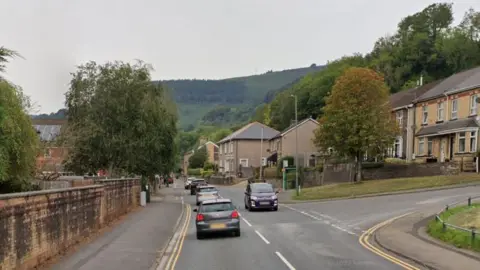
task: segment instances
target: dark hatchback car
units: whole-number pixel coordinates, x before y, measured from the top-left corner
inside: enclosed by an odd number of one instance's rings
[[[208,234],[222,233],[229,232],[238,237],[241,235],[240,226],[240,217],[238,211],[230,199],[221,198],[221,199],[208,200],[201,203],[198,209],[193,210],[197,212],[196,219],[196,233],[197,239],[203,239]]]
[[[193,179],[190,185],[190,193],[191,195],[195,195],[197,191],[197,186],[205,185],[209,184],[203,179]]]
[[[275,211],[279,210],[278,209],[278,200],[277,196],[278,192],[276,192],[271,184],[267,183],[249,183],[246,188],[244,200],[245,208],[251,211],[255,209],[267,209]]]

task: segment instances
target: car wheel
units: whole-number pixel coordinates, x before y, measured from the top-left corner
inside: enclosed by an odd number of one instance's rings
[[[248,210],[248,205],[246,204],[244,204],[245,209]]]
[[[197,232],[196,234],[196,238],[200,240],[200,239],[204,239],[204,235],[201,233]]]
[[[274,206],[273,211],[278,211],[278,206],[276,207],[275,208]]]
[[[239,229],[235,231],[234,234],[235,237],[240,237],[241,236],[241,232],[240,229]]]

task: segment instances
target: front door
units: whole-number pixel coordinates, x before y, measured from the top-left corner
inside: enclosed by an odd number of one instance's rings
[[[440,162],[445,162],[446,152],[445,154],[446,144],[446,140],[442,138],[441,140],[440,147]]]
[[[449,156],[451,162],[453,159],[454,153],[453,155],[454,151],[455,138],[456,137],[452,136],[450,138],[450,147],[449,151],[450,149],[449,153],[450,151]]]

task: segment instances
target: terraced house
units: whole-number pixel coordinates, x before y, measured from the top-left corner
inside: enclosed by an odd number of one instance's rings
[[[464,164],[464,169],[469,170],[474,170],[473,162],[475,154],[478,150],[479,117],[478,117],[480,97],[480,67],[455,74],[447,78],[416,99],[416,106],[415,112],[416,116],[415,153],[416,158],[425,161],[435,161],[439,162],[458,161]]]
[[[398,124],[400,131],[392,147],[387,150],[387,156],[389,157],[405,159],[409,161],[413,159],[414,149],[415,115],[415,107],[413,102],[419,97],[440,83],[440,81],[436,81],[428,84],[418,86],[418,87],[396,93],[390,96],[390,103],[392,107],[392,113]]]

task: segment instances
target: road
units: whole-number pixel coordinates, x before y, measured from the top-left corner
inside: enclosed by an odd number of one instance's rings
[[[193,214],[188,229],[179,258],[174,269],[182,270],[195,269],[215,270],[258,269],[266,270],[321,269],[363,269],[367,270],[384,269],[404,269],[364,248],[359,243],[359,236],[366,230],[378,223],[390,218],[425,207],[441,207],[447,203],[480,193],[480,187],[472,187],[439,191],[326,202],[285,205],[281,204],[278,212],[249,212],[244,209],[243,198],[244,188],[234,187],[219,187],[222,197],[230,198],[240,210],[242,221],[242,234],[240,238],[228,237],[218,237],[202,240],[196,240]],[[185,193],[184,201],[191,204],[193,210],[195,197]]]

